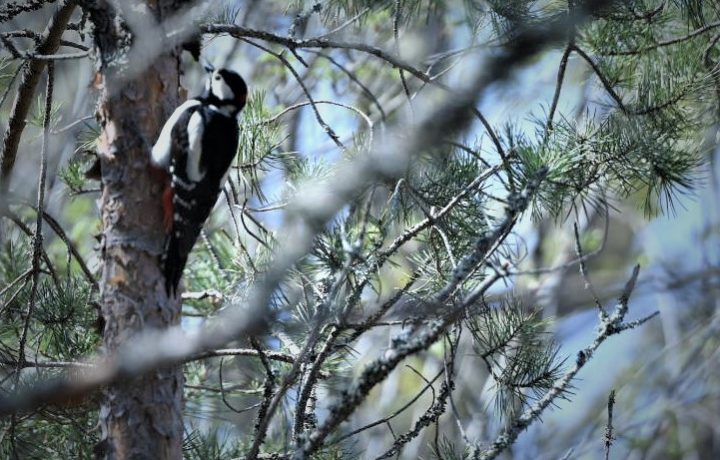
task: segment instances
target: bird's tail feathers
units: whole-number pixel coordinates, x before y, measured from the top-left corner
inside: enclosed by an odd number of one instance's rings
[[[176,297],[178,286],[183,273],[184,267],[187,261],[187,255],[183,256],[180,250],[179,242],[172,232],[167,238],[164,255],[162,261],[162,267],[165,278],[165,286],[167,297]]]

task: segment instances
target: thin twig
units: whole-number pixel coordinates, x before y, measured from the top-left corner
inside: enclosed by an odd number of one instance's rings
[[[47,67],[47,80],[43,124],[43,132],[38,183],[37,200],[37,208],[41,211],[37,213],[33,244],[31,287],[27,310],[24,315],[24,322],[18,346],[18,355],[15,379],[15,386],[17,390],[22,368],[21,364],[26,362],[25,348],[31,320],[34,312],[39,284],[40,265],[43,243],[42,226],[43,222],[42,213],[44,207],[46,183],[48,146],[54,81],[54,65],[51,61]]]
[[[306,410],[306,406],[311,394],[317,383],[317,380],[321,374],[320,370],[325,360],[329,357],[332,350],[332,346],[342,330],[340,327],[334,327],[332,331],[328,336],[311,366],[301,390],[296,407],[295,418],[293,428],[293,436],[296,441],[305,428]]]
[[[398,56],[400,56],[399,28],[404,0],[395,0],[394,4],[393,19],[393,31],[395,47],[395,51]],[[412,104],[411,96],[403,69],[398,69],[399,74],[402,86],[409,103]]]
[[[577,222],[575,222],[574,227],[575,247],[580,273],[584,280],[585,284],[585,288],[589,291],[598,310],[601,320],[606,318],[607,314],[602,305],[591,281],[590,282],[589,274],[586,268],[585,262],[586,258],[581,245],[579,232]]]
[[[22,369],[27,368],[50,368],[48,369],[56,368],[63,369],[74,368],[81,369],[94,367],[95,364],[76,361],[24,361],[24,362],[12,360],[0,360],[0,364]]]
[[[395,455],[399,456],[404,446],[418,436],[419,436],[423,429],[438,421],[441,415],[445,413],[447,403],[450,398],[455,385],[454,380],[455,376],[454,371],[454,366],[455,354],[451,353],[450,362],[445,366],[441,372],[445,377],[443,381],[438,395],[425,413],[416,420],[411,430],[404,434],[394,437],[394,442],[391,448],[381,455],[374,459],[379,460],[391,457]]]
[[[586,61],[602,84],[606,91],[617,104],[619,109],[626,113],[629,112],[621,98],[614,89],[612,84],[602,72],[598,65],[586,52],[574,44],[571,48]]]
[[[188,358],[185,362],[200,360],[215,357],[240,356],[260,357],[259,352],[255,349],[248,349],[232,348],[230,349],[220,349],[208,351],[194,355]],[[293,364],[296,361],[296,357],[292,355],[284,353],[264,350],[263,353],[264,358]]]
[[[90,55],[90,51],[83,51],[74,53],[50,54],[40,54],[27,52],[25,53],[21,53],[22,57],[29,60],[54,61],[80,59],[88,57]]]
[[[88,282],[92,285],[95,290],[98,286],[97,281],[74,243],[65,232],[61,224],[51,215],[46,210],[41,210],[42,217],[55,234],[60,238],[79,265]],[[22,199],[10,194],[10,203],[18,203],[29,207],[38,213],[38,211],[35,205]],[[24,224],[16,214],[6,210],[7,216],[17,225]],[[47,266],[49,264],[49,270],[53,270],[48,257],[44,257]],[[26,234],[32,234],[26,231],[21,228]]]
[[[34,238],[34,232],[31,227],[21,220],[20,217],[9,209],[5,209],[5,217],[15,224],[27,237]],[[41,248],[42,253],[42,257],[47,270],[53,279],[54,284],[59,287],[60,283],[60,279],[44,247]]]
[[[23,29],[21,30],[10,31],[0,35],[0,36],[16,38],[29,38],[37,42],[41,41],[42,36],[34,31],[27,29]],[[86,46],[78,43],[62,39],[60,42],[60,46],[71,47],[83,51],[87,51],[90,49]],[[70,28],[68,25],[68,29]]]
[[[567,64],[573,48],[573,44],[571,41],[566,47],[561,57],[558,72],[556,86],[547,119],[547,122],[544,136],[546,139],[553,128],[553,120],[559,101],[561,91],[564,81]]]
[[[475,108],[474,107],[473,112],[480,121],[491,139],[501,160],[507,176],[509,190],[512,192],[517,191],[514,183],[514,178],[509,160],[509,155],[503,147],[497,134],[486,118],[479,109]],[[447,90],[451,90],[448,87]]]
[[[352,111],[361,116],[372,131],[373,123],[369,116],[355,107],[345,104],[330,100],[318,100],[316,101],[309,101],[301,102],[285,108],[283,110],[267,119],[262,121],[261,124],[269,124],[274,122],[284,115],[291,111],[314,104],[326,104],[341,107]]]
[[[689,33],[689,34],[679,37],[658,42],[652,45],[645,47],[636,49],[611,51],[603,53],[604,55],[611,56],[624,56],[644,54],[648,52],[656,49],[673,45],[684,42],[710,31],[716,28],[720,27],[720,20],[706,25]]]
[[[218,368],[218,377],[220,388],[221,399],[224,405],[233,412],[237,414],[240,414],[255,407],[254,405],[246,408],[239,409],[235,407],[227,400],[226,391],[224,385],[223,370],[224,358],[221,358]]]
[[[289,61],[280,53],[276,53],[268,48],[247,39],[242,39],[246,42],[270,54],[282,62],[283,65],[289,70],[296,80],[310,102],[316,119],[318,123],[331,140],[342,150],[345,150],[345,147],[335,132],[325,121],[321,115],[316,105],[314,98],[298,73]]]
[[[433,393],[433,402],[436,398],[435,397],[433,385],[438,378],[446,371],[443,367],[432,379],[428,380],[424,378],[421,374],[410,366],[406,366],[421,377],[426,382],[425,386],[406,403],[391,414],[354,430],[353,431],[342,436],[327,445],[333,445],[339,443],[373,427],[386,423],[401,414],[415,403],[427,390],[431,390]]]
[[[474,191],[489,177],[497,172],[503,165],[498,165],[489,168],[481,173],[466,186],[456,195],[441,209],[435,212],[432,217],[428,217],[406,230],[403,234],[399,236],[386,248],[381,250],[376,258],[379,261],[385,259],[396,252],[400,247],[449,213],[465,198]]]
[[[615,390],[613,389],[610,393],[608,400],[607,410],[608,414],[608,419],[603,439],[605,447],[605,460],[609,460],[610,456],[610,452],[612,444],[615,439],[613,429],[613,412],[615,401]]]
[[[6,88],[3,94],[0,98],[0,108],[4,104],[13,87],[14,82],[21,73],[23,69],[27,63],[27,61],[22,61],[17,67],[10,80],[7,84]]]
[[[265,409],[258,416],[255,428],[253,442],[247,455],[247,460],[254,460],[258,457],[260,448],[264,442],[269,424],[275,412],[282,401],[286,393],[294,382],[299,374],[301,369],[310,353],[314,348],[319,336],[320,322],[320,315],[316,313],[316,319],[315,324],[311,330],[303,347],[289,372],[283,378],[277,390],[273,396],[272,391],[274,387],[274,379],[270,381],[266,379],[265,398],[266,402],[261,406]]]
[[[354,83],[359,86],[362,91],[373,103],[378,109],[382,120],[386,122],[387,116],[383,107],[373,92],[355,76],[353,72],[352,72],[334,58],[328,54],[313,50],[308,50],[308,52],[315,53],[320,57],[325,59],[339,69]]]
[[[624,320],[628,307],[629,298],[635,286],[639,272],[639,266],[636,266],[623,291],[618,298],[618,302],[613,313],[601,322],[595,339],[589,346],[578,352],[574,366],[554,383],[551,389],[534,404],[513,420],[509,424],[487,449],[474,448],[471,458],[477,460],[490,460],[495,458],[515,442],[518,436],[540,417],[546,408],[565,395],[576,376],[592,357],[596,351],[608,338],[625,330],[636,327],[656,316],[657,312],[639,320],[628,322]]]

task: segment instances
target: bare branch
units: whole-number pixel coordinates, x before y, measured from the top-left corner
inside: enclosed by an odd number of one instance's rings
[[[610,460],[610,452],[612,444],[615,439],[613,429],[614,431],[613,422],[613,412],[615,401],[615,390],[612,390],[609,395],[607,407],[608,418],[605,432],[603,438],[604,443],[605,447],[605,460]]]
[[[566,47],[561,57],[558,72],[555,91],[548,115],[546,127],[546,137],[552,129],[555,112],[557,108],[564,79],[568,61],[574,45],[570,43]]]
[[[624,112],[628,112],[623,101],[614,88],[612,84],[602,72],[597,63],[583,50],[575,45],[571,48],[586,61],[602,84],[606,91],[617,104],[620,109]]]
[[[193,361],[215,357],[240,356],[246,356],[261,357],[261,354],[255,349],[219,349],[205,352],[194,355],[189,358],[188,361]],[[269,359],[293,364],[296,360],[296,357],[285,353],[263,350],[262,355]]]
[[[248,43],[266,52],[281,61],[284,66],[290,71],[307,97],[312,108],[318,123],[328,136],[340,149],[345,150],[345,147],[340,140],[338,135],[335,132],[325,121],[317,108],[316,103],[311,93],[296,70],[282,53],[276,53],[268,48],[258,44],[250,40],[243,39]]]

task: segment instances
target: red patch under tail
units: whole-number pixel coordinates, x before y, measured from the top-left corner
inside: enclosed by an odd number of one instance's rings
[[[173,225],[173,189],[171,185],[169,179],[165,186],[162,197],[163,215],[163,221],[166,233],[168,234],[172,231]]]

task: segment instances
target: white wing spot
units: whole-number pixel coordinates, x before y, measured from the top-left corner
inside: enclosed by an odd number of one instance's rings
[[[199,100],[191,99],[179,106],[168,119],[164,125],[156,142],[151,151],[151,163],[157,167],[164,169],[168,168],[170,161],[172,145],[172,132],[173,128],[185,111],[193,107],[201,104]]]
[[[204,126],[202,115],[196,111],[190,118],[187,127],[189,146],[186,168],[186,173],[189,180],[193,182],[198,182],[203,179],[204,173],[200,169],[200,164],[202,153],[202,141]]]

